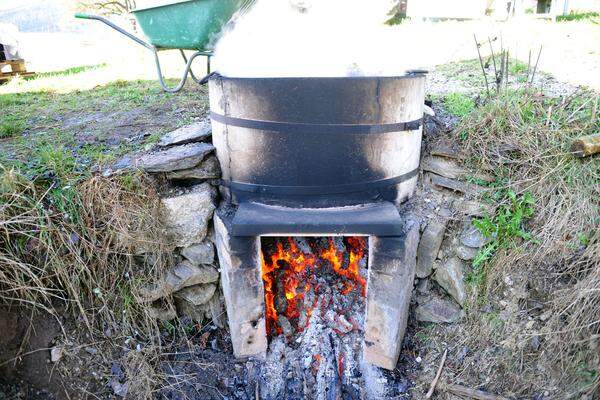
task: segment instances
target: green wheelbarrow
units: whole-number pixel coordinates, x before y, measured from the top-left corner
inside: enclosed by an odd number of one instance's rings
[[[189,74],[196,83],[202,82],[194,74],[191,69],[192,63],[196,57],[202,55],[207,57],[207,69],[210,74],[210,59],[212,52],[206,48],[215,35],[219,33],[223,27],[237,11],[249,7],[254,0],[180,0],[154,7],[136,9],[132,12],[148,41],[147,42],[126,31],[105,18],[100,16],[78,13],[74,17],[100,21],[143,46],[151,51],[154,55],[159,82],[165,91],[174,93],[180,91],[186,82]],[[162,72],[158,52],[162,50],[179,50],[186,65],[183,76],[178,84],[174,87],[167,87]],[[188,59],[185,54],[184,50],[196,50]]]

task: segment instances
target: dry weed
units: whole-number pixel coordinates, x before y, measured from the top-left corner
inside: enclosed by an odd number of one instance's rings
[[[526,92],[508,92],[491,101],[463,120],[458,130],[467,151],[472,155],[473,168],[493,171],[498,179],[497,189],[510,189],[519,196],[529,192],[534,200],[535,214],[526,226],[532,237],[530,241],[516,240],[509,247],[497,252],[487,263],[484,288],[476,288],[489,296],[512,296],[515,300],[504,309],[497,325],[488,319],[474,318],[469,325],[476,344],[483,348],[491,342],[510,350],[510,354],[492,355],[485,361],[510,374],[497,385],[518,394],[532,394],[534,388],[555,386],[551,389],[569,397],[592,396],[600,392],[600,359],[598,348],[600,336],[600,240],[597,229],[600,222],[600,160],[597,156],[581,159],[574,158],[568,151],[572,138],[598,132],[600,126],[596,111],[598,97],[595,93],[581,92],[559,99],[552,99]],[[547,311],[542,328],[530,323],[529,330],[525,332],[523,317],[535,312],[540,307]],[[532,351],[526,344],[536,336],[541,342],[539,350]]]
[[[0,176],[0,301],[7,303],[17,302],[41,308],[51,312],[56,304],[66,305],[90,330],[103,332],[108,327],[124,333],[135,331],[149,333],[155,328],[155,323],[137,303],[134,297],[137,288],[159,277],[168,263],[169,245],[162,242],[164,237],[159,220],[159,200],[154,188],[143,175],[126,175],[110,178],[93,177],[74,186],[48,188],[30,181],[16,170],[4,170]],[[134,258],[143,251],[157,256],[149,262],[141,263]]]

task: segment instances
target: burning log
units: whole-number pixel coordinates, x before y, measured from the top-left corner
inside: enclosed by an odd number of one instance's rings
[[[355,329],[353,325],[340,311],[349,303],[342,298],[352,295],[358,291],[363,298],[366,292],[366,280],[359,269],[365,265],[366,239],[358,237],[342,238],[314,239],[306,240],[294,238],[280,239],[264,239],[262,258],[262,274],[265,287],[265,303],[268,335],[272,337],[283,333],[287,337],[291,337],[293,332],[303,332],[317,304],[317,299],[331,288],[338,288],[328,297],[335,305],[327,310],[333,328],[342,335]],[[316,280],[325,280],[322,290]],[[322,302],[322,306],[330,305]]]
[[[342,398],[359,398],[360,361],[363,330],[367,262],[366,257],[367,240],[359,237],[311,238],[279,238],[263,237],[261,260],[265,294],[268,334],[271,350],[268,356],[265,378],[270,383],[265,386],[264,398],[277,398],[283,393],[295,393],[302,391],[303,398],[337,399]],[[301,359],[299,368],[292,364]],[[286,360],[286,367],[281,367],[282,360]]]

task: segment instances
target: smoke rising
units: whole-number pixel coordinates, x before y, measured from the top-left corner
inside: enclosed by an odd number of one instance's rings
[[[393,5],[391,0],[257,0],[256,4],[240,17],[218,42],[215,49],[214,64],[222,75],[234,77],[300,77],[391,76],[400,75],[411,69],[427,69],[440,60],[440,54],[433,54],[432,49],[436,28],[428,23],[406,23],[391,27],[384,24]]]

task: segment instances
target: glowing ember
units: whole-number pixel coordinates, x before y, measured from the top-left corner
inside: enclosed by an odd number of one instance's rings
[[[356,293],[364,297],[366,292],[366,281],[359,270],[366,251],[367,241],[365,237],[346,237],[336,242],[333,238],[314,238],[303,241],[301,246],[295,238],[264,238],[261,256],[262,276],[264,282],[267,331],[270,337],[284,333],[289,334],[290,327],[296,332],[300,332],[307,326],[317,304],[320,289],[315,274],[334,274],[340,282],[339,291],[344,296]],[[327,309],[321,309],[320,313],[325,313]]]

